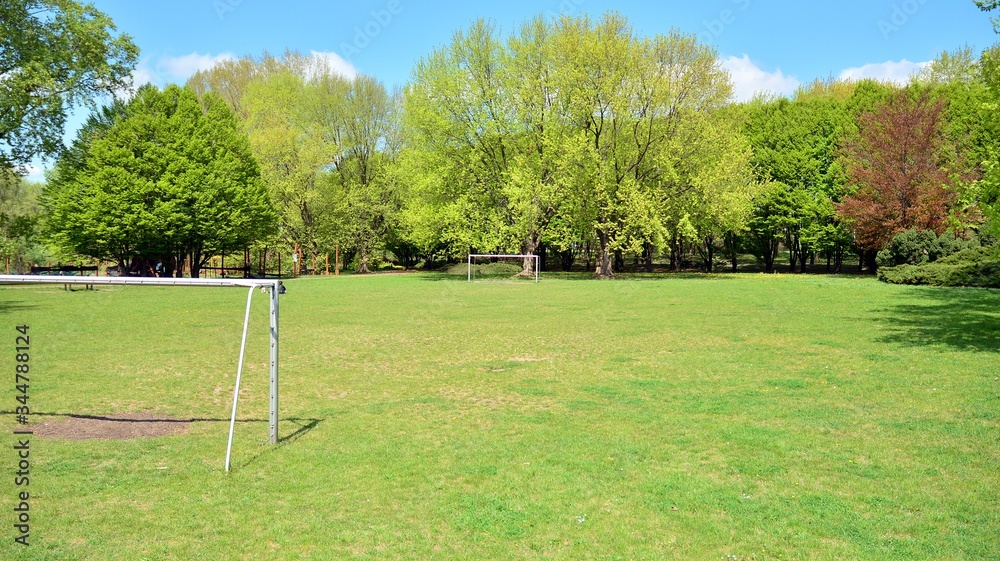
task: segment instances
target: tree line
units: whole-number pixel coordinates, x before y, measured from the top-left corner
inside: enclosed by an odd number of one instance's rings
[[[371,76],[341,77],[319,59],[293,52],[229,60],[193,76],[185,86],[143,87],[130,98],[95,111],[71,147],[62,153],[39,199],[46,239],[67,254],[114,260],[126,271],[139,271],[155,260],[178,274],[185,261],[195,276],[210,256],[226,252],[343,253],[357,272],[367,272],[387,264],[434,266],[473,253],[533,253],[557,259],[560,267],[582,266],[605,278],[627,269],[736,266],[741,255],[753,254],[767,271],[773,271],[780,251],[787,251],[790,270],[804,271],[819,258],[834,272],[852,255],[872,268],[896,235],[914,229],[992,241],[1000,232],[999,48],[977,54],[967,47],[942,54],[904,87],[872,81],[818,80],[787,98],[761,96],[748,102],[733,103],[731,82],[713,49],[679,30],[648,38],[636,33],[624,17],[611,12],[601,17],[533,18],[508,34],[486,20],[478,20],[418,62],[407,85],[391,92]]]

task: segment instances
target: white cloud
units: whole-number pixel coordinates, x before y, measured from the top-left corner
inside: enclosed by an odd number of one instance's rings
[[[45,182],[44,169],[38,166],[34,165],[29,165],[25,167],[27,172],[26,177],[27,180],[35,182]]]
[[[892,61],[867,64],[860,67],[844,69],[839,76],[841,80],[850,80],[873,79],[884,82],[889,82],[905,86],[911,76],[930,64],[930,62],[912,62],[905,59],[898,62]]]
[[[358,72],[351,62],[344,59],[335,52],[326,52],[310,51],[310,56],[326,64],[331,72],[352,80],[357,76]]]
[[[195,53],[179,56],[162,55],[146,57],[138,63],[133,73],[133,86],[137,88],[145,84],[154,84],[161,87],[169,83],[183,84],[197,71],[209,69],[223,61],[235,59],[233,55],[227,52],[216,55]],[[357,69],[335,52],[327,52],[309,51],[316,68],[351,79],[358,75]]]
[[[232,53],[223,53],[218,55],[202,54],[194,52],[186,55],[178,56],[161,55],[156,57],[147,57],[139,62],[133,73],[133,87],[151,83],[162,87],[169,83],[183,84],[190,76],[199,71],[208,69],[223,61],[234,59]]]
[[[758,93],[762,92],[780,95],[790,95],[801,85],[797,78],[785,75],[780,69],[770,72],[763,70],[752,61],[746,53],[742,57],[731,56],[722,61],[721,66],[730,73],[732,79],[734,96],[737,101],[745,101],[751,99]]]
[[[214,56],[206,54],[204,55],[195,52],[190,54],[177,57],[163,56],[160,60],[160,66],[164,69],[166,74],[181,80],[185,80],[198,71],[208,69],[223,61],[234,59],[233,55],[229,53],[224,53]]]

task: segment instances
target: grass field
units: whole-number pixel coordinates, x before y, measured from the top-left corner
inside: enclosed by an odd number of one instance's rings
[[[231,474],[222,470],[245,293],[236,289],[117,287],[67,293],[56,287],[0,287],[0,366],[13,372],[15,325],[30,324],[33,421],[125,412],[153,412],[197,420],[186,434],[135,440],[31,440],[31,547],[14,545],[14,375],[0,389],[5,434],[0,460],[0,559],[508,559],[998,559],[1000,541],[1000,292],[891,286],[852,277],[731,275],[607,281],[547,277],[542,283],[472,284],[431,274],[289,280],[281,315],[281,445],[267,446],[266,298],[256,297]]]

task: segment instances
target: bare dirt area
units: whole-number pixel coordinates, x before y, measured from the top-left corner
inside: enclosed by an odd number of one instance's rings
[[[186,433],[189,425],[189,421],[150,413],[117,413],[106,415],[71,415],[64,417],[53,417],[41,423],[30,426],[34,435],[41,438],[75,440],[101,439],[108,440],[120,440],[140,438],[147,438]]]

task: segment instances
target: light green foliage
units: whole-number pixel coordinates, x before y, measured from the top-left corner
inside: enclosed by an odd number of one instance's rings
[[[334,73],[325,59],[288,51],[279,58],[266,54],[258,59],[248,57],[226,62],[192,76],[188,83],[199,92],[218,92],[238,114],[280,217],[279,242],[289,248],[297,246],[307,255],[334,251],[334,246],[358,257],[359,270],[366,272],[375,255],[395,233],[399,202],[395,158],[399,148],[397,99],[387,93],[383,85],[367,75],[349,79]]]
[[[357,273],[369,273],[376,252],[385,247],[387,239],[397,224],[400,205],[399,186],[405,179],[394,164],[398,149],[398,138],[396,123],[398,112],[395,99],[389,96],[383,85],[372,77],[360,76],[351,82],[336,105],[329,109],[331,120],[324,128],[331,134],[337,150],[332,163],[334,170],[326,177],[332,189],[325,195],[328,220],[319,227],[326,234],[326,238],[357,253]]]
[[[610,13],[598,22],[585,17],[565,17],[551,22],[536,17],[504,42],[494,25],[481,21],[418,64],[413,85],[407,90],[406,119],[411,155],[434,152],[422,174],[427,176],[419,203],[438,210],[408,211],[410,217],[437,220],[438,226],[417,225],[413,231],[442,231],[456,254],[468,250],[533,252],[541,241],[560,249],[596,236],[599,247],[598,272],[613,275],[611,257],[615,251],[639,251],[663,245],[670,226],[678,226],[676,197],[693,190],[722,192],[739,181],[739,173],[722,181],[709,178],[710,161],[742,163],[739,142],[718,131],[722,124],[705,116],[724,105],[731,91],[727,75],[718,67],[713,50],[678,32],[651,38],[637,36],[623,17]],[[693,211],[724,220],[719,209]]]
[[[114,259],[124,271],[143,273],[151,260],[175,259],[177,264],[190,256],[193,276],[208,258],[221,252],[241,250],[272,232],[274,217],[245,137],[241,133],[234,115],[221,98],[209,93],[199,102],[192,90],[169,85],[163,92],[149,85],[140,89],[132,101],[101,119],[93,119],[57,169],[45,192],[47,227],[53,241],[66,251],[98,259]]]
[[[297,243],[307,252],[317,252],[320,247],[319,231],[321,219],[320,213],[324,168],[332,163],[337,152],[337,145],[330,132],[331,120],[336,119],[349,84],[346,80],[323,72],[316,81],[309,81],[302,75],[287,70],[272,74],[249,85],[242,102],[248,116],[243,123],[255,158],[260,164],[261,174],[280,217],[280,237],[289,247]]]
[[[987,220],[984,229],[995,238],[1000,238],[1000,44],[983,53],[980,61],[984,81],[987,87],[987,92],[977,114],[980,133],[973,144],[979,148],[978,154],[980,158],[983,177],[975,187],[976,197]]]
[[[1000,0],[973,0],[978,7],[985,12],[995,10],[1000,7]],[[1000,33],[1000,18],[990,18],[994,26],[994,30],[998,33]]]
[[[595,232],[599,247],[596,272],[606,277],[613,274],[612,254],[617,251],[642,251],[646,244],[659,244],[667,232],[660,210],[662,201],[686,190],[688,179],[680,172],[686,152],[677,150],[679,134],[699,112],[715,110],[724,105],[732,91],[727,74],[718,67],[714,50],[679,32],[647,38],[638,37],[623,17],[610,13],[596,23],[587,18],[564,18],[558,22],[556,48],[559,68],[559,94],[570,122],[583,129],[588,160],[595,170],[591,180],[580,185],[574,194]]]
[[[42,184],[27,181],[10,170],[0,169],[0,265],[6,273],[6,264],[10,263],[14,271],[24,271],[34,262],[41,262],[45,254],[44,248],[40,246],[38,238],[39,228],[42,215],[38,200],[42,190]]]
[[[406,132],[411,156],[423,160],[419,174],[438,178],[424,181],[408,211],[415,231],[440,230],[444,243],[457,255],[467,251],[532,253],[548,232],[548,227],[562,202],[565,185],[565,156],[574,152],[567,148],[566,127],[557,116],[550,22],[537,18],[523,25],[519,33],[504,40],[494,25],[481,20],[456,35],[451,43],[417,63],[414,82],[406,92]],[[529,271],[532,261],[525,260],[525,271]],[[433,157],[417,155],[435,152]]]
[[[743,116],[739,108],[733,106],[722,110],[691,115],[679,130],[670,152],[678,155],[676,169],[676,187],[661,193],[661,217],[674,243],[688,239],[701,247],[707,271],[712,272],[716,245],[726,237],[744,233],[752,210],[752,201],[762,188],[752,175],[750,146],[741,130]]]
[[[116,93],[126,89],[139,51],[128,35],[112,35],[116,29],[110,18],[90,5],[68,0],[25,0],[0,2],[0,169],[24,165],[35,155],[55,155],[62,148],[62,135],[67,113],[74,107],[91,102],[97,96]]]

